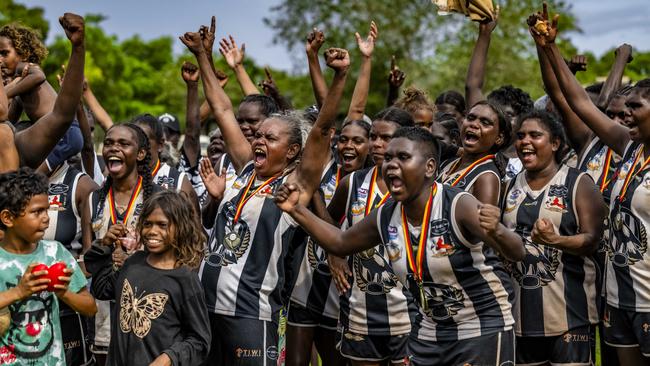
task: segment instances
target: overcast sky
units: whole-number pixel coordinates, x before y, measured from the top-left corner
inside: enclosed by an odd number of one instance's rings
[[[235,35],[238,42],[246,42],[247,54],[259,62],[279,69],[292,70],[292,59],[283,46],[272,44],[272,30],[263,25],[262,18],[269,13],[269,8],[281,1],[277,0],[199,0],[184,1],[153,0],[15,0],[29,6],[39,6],[45,8],[45,15],[51,24],[50,37],[62,33],[57,18],[68,10],[80,14],[99,13],[109,17],[101,24],[104,30],[123,39],[138,33],[145,39],[149,39],[164,35],[178,36],[184,32],[197,29],[198,24],[209,24],[210,15],[217,15],[217,37],[221,37],[229,33]],[[636,49],[650,51],[650,0],[565,0],[572,5],[580,27],[585,33],[575,33],[570,36],[581,51],[591,51],[598,55],[623,42],[629,43]],[[179,40],[174,49],[180,51],[183,47]]]

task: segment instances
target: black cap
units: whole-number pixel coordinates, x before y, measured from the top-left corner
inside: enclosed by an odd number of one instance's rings
[[[171,114],[167,113],[166,113],[159,116],[158,119],[162,126],[167,128],[173,131],[180,133],[180,126],[179,121],[177,117]]]

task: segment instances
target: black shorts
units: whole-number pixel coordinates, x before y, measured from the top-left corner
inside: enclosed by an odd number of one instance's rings
[[[613,347],[621,348],[632,347],[638,347],[644,356],[650,357],[650,313],[646,313],[623,310],[607,305],[606,308],[603,321],[604,327],[605,343]]]
[[[248,366],[275,365],[279,356],[278,345],[278,324],[276,320],[272,322],[247,318],[221,315],[211,313],[209,316],[212,333],[212,341],[209,357],[204,366],[221,365],[233,365]]]
[[[349,359],[357,361],[375,362],[387,360],[393,363],[403,363],[407,355],[407,346],[409,334],[393,336],[389,335],[365,335],[342,329],[337,334],[339,341],[337,344],[337,348],[343,356]]]
[[[549,363],[556,365],[578,366],[583,365],[594,365],[595,361],[595,328],[593,324],[573,329],[561,335],[546,337],[517,337],[516,342],[516,353],[517,365],[539,365]]]
[[[409,340],[408,347],[410,365],[414,366],[445,365],[463,365],[467,364],[476,365],[489,365],[510,366],[514,365],[515,339],[514,330],[508,330],[472,338],[455,341],[431,341],[418,339],[416,334],[412,334]]]
[[[328,317],[318,312],[309,309],[295,302],[290,301],[288,312],[288,319],[287,323],[292,326],[299,327],[318,327],[330,330],[337,330],[338,319]]]
[[[60,312],[60,326],[67,366],[82,366],[94,364],[94,357],[88,346],[89,342],[87,328],[86,319],[80,315],[70,311]],[[65,306],[63,303],[61,306]]]

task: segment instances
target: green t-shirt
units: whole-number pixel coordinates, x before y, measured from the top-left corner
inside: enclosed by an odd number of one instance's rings
[[[54,293],[44,291],[33,295],[24,300],[13,303],[9,307],[11,314],[11,323],[9,329],[0,340],[0,365],[33,365],[62,366],[66,365],[60,326],[58,299]],[[86,286],[87,280],[72,256],[60,242],[41,240],[33,252],[28,254],[13,254],[0,247],[0,291],[5,291],[17,285],[28,266],[32,263],[42,263],[50,266],[55,263],[63,261],[74,271],[69,286],[69,291],[78,292]]]

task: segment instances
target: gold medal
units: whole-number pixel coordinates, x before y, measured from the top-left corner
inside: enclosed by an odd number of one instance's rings
[[[226,235],[224,239],[224,243],[230,250],[234,250],[235,249],[239,246],[241,242],[241,238],[234,232],[230,232],[230,233]]]

